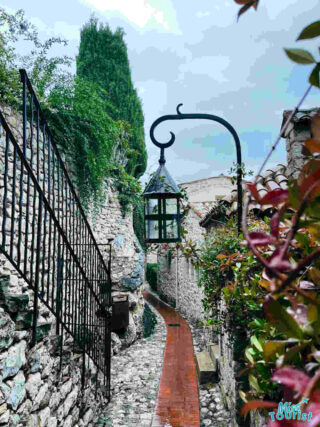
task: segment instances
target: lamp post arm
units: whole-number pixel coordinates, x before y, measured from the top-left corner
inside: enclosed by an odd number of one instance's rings
[[[242,212],[242,161],[240,140],[238,135],[234,128],[225,120],[221,117],[209,114],[194,113],[190,114],[185,114],[180,112],[180,107],[184,104],[179,104],[177,107],[177,114],[173,115],[166,115],[162,116],[155,120],[150,129],[150,137],[152,141],[155,145],[161,149],[161,154],[163,157],[164,150],[172,145],[175,141],[175,134],[172,132],[170,132],[171,136],[170,140],[164,143],[157,141],[154,135],[155,130],[157,126],[161,123],[165,121],[177,120],[192,119],[205,119],[220,123],[222,125],[230,132],[233,137],[236,146],[237,168],[237,204],[238,222],[237,220],[238,228],[238,234],[241,230]]]

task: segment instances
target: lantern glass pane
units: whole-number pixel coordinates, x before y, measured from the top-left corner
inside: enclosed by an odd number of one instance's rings
[[[169,239],[174,239],[178,238],[178,226],[177,219],[173,219],[169,220],[166,220],[166,238]]]
[[[146,220],[145,224],[146,228],[146,235],[147,239],[159,239],[159,225],[158,221],[154,220]]]
[[[177,203],[177,199],[173,198],[170,198],[165,200],[166,206],[166,214],[177,214],[177,208],[178,204]]]
[[[148,198],[146,202],[146,214],[149,215],[154,215],[158,214],[158,199],[156,198]]]

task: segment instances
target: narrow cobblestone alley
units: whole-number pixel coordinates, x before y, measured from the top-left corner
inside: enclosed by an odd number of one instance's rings
[[[194,359],[194,351],[201,349],[200,335],[196,327],[190,325],[173,309],[161,301],[152,292],[144,292],[144,298],[158,318],[154,333],[150,337],[139,340],[112,358],[112,382],[111,386],[112,398],[105,413],[101,415],[98,426],[119,427],[201,427],[206,426],[225,427],[234,425],[228,412],[223,406],[218,384],[209,383],[198,387]]]
[[[134,427],[145,427],[150,426],[156,403],[161,373],[166,336],[166,328],[165,323],[162,317],[156,310],[151,307],[157,318],[157,323],[155,327],[155,331],[150,337],[138,340],[129,347],[112,358],[111,377],[111,401],[107,408],[107,412],[101,415],[98,426],[119,427],[123,426]]]
[[[157,309],[164,318],[167,326],[167,339],[159,392],[155,414],[153,418],[152,427],[161,427],[166,425],[175,427],[184,426],[196,427],[200,425],[198,390],[195,364],[192,338],[190,328],[184,319],[174,310],[162,302],[150,293],[146,292],[144,294],[145,299]]]

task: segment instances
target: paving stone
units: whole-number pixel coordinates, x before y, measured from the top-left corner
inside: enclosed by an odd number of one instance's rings
[[[162,317],[151,307],[157,318],[157,323],[155,327],[155,332],[150,337],[136,341],[128,348],[113,356],[112,361],[111,390],[111,401],[106,410],[101,416],[97,425],[111,427],[143,427],[150,426],[156,403],[162,368],[163,357],[166,338],[166,327]]]
[[[210,383],[206,384],[200,384],[199,387],[200,415],[201,426],[227,427],[236,425],[229,412],[222,403],[222,398],[219,387],[219,383]],[[202,331],[201,328],[194,327],[194,325],[190,324],[190,328],[193,336],[194,348],[201,348],[201,351],[205,351],[205,347],[203,341]]]

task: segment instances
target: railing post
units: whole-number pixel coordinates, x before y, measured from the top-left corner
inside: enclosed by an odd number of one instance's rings
[[[36,267],[35,276],[34,293],[34,297],[33,318],[32,337],[31,346],[35,346],[37,339],[37,329],[38,307],[38,293],[39,289],[40,267],[41,240],[42,217],[43,201],[43,196],[40,192],[39,196],[38,219],[37,228],[37,232]]]
[[[23,152],[24,156],[26,156],[27,138],[27,96],[26,77],[25,70],[19,70],[20,72],[20,76],[23,87],[22,90],[22,94],[23,112],[22,110],[23,116]]]

